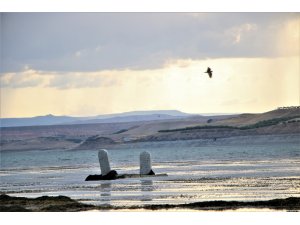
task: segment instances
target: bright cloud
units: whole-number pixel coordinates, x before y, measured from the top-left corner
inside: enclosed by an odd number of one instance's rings
[[[50,113],[56,114],[89,115],[136,110],[175,109],[193,113],[218,112],[250,112],[267,111],[281,105],[297,105],[299,100],[299,71],[297,57],[270,59],[256,58],[209,59],[205,60],[180,60],[170,62],[160,69],[139,71],[127,70],[96,72],[70,73],[65,74],[53,73],[47,74],[40,71],[25,71],[21,74],[6,74],[0,78],[4,81],[8,84],[3,89],[2,102],[6,107],[2,109],[2,115],[24,116],[39,115]],[[18,84],[19,88],[12,88],[11,82],[22,76],[26,77],[30,74],[30,80],[20,79]],[[207,66],[211,66],[213,70],[213,77],[211,80],[204,72]],[[36,82],[36,86],[26,85]]]
[[[68,73],[48,72],[38,71],[31,69],[27,69],[22,72],[11,73],[7,73],[0,76],[0,87],[5,88],[14,88],[12,89],[21,88],[33,88],[37,87],[44,88],[69,89],[83,88],[88,87],[88,88],[106,86],[112,85],[118,80],[114,78],[114,71],[88,72],[72,72]]]
[[[232,43],[234,44],[238,44],[240,43],[242,38],[247,35],[253,33],[257,30],[257,25],[252,23],[246,23],[229,29],[226,32],[225,30],[225,35],[229,37],[230,38]]]

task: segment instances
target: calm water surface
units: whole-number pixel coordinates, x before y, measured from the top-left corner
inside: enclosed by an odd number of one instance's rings
[[[162,177],[132,178],[109,181],[83,181],[88,174],[100,174],[100,170],[97,155],[98,149],[79,151],[61,150],[37,151],[1,152],[0,192],[15,196],[36,197],[44,195],[54,196],[65,195],[83,202],[98,205],[126,205],[159,204],[167,203],[174,204],[213,200],[240,200],[244,201],[257,200],[266,200],[275,198],[300,197],[300,134],[293,135],[244,137],[210,140],[202,140],[146,143],[126,144],[117,146],[112,149],[108,149],[111,167],[117,170],[119,174],[126,173],[139,173],[139,154],[143,151],[148,151],[152,154],[153,170],[157,173],[165,173],[169,175]]]

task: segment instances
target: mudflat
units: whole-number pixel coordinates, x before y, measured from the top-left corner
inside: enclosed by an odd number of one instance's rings
[[[112,206],[108,205],[104,206],[98,206],[81,203],[65,196],[55,196],[57,197],[45,196],[35,198],[15,197],[2,194],[0,197],[0,211],[3,212],[65,212],[88,211],[94,210],[99,211],[124,210],[137,211],[142,209],[151,211],[154,210],[198,210],[213,211],[234,210],[246,208],[257,209],[257,211],[267,208],[275,211],[277,210],[296,211],[300,210],[300,197],[293,197],[282,199],[276,199],[265,201],[211,201],[197,202],[186,204],[158,204],[139,206],[132,206],[128,207],[124,206]]]

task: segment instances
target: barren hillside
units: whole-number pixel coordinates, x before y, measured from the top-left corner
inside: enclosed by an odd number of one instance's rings
[[[113,145],[126,142],[146,141],[187,140],[192,139],[223,138],[237,136],[272,134],[300,134],[300,108],[289,108],[287,109],[280,109],[258,114],[246,114],[218,116],[197,116],[179,119],[169,120],[138,122],[98,124],[66,125],[41,126],[33,127],[19,127],[3,128],[0,130],[1,134],[1,140],[0,144],[1,150],[32,150],[55,149],[79,149],[94,148],[98,145],[106,144]]]
[[[294,117],[299,116],[300,118],[300,108],[293,108],[289,109],[278,109],[263,113],[257,114],[243,114],[227,119],[222,120],[217,122],[216,124],[219,125],[224,125],[239,126],[243,126],[258,123],[256,122],[277,118]]]

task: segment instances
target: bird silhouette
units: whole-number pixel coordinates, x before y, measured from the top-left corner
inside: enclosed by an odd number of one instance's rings
[[[209,77],[212,78],[212,72],[213,72],[210,67],[208,67],[206,72],[204,73],[208,73]]]

